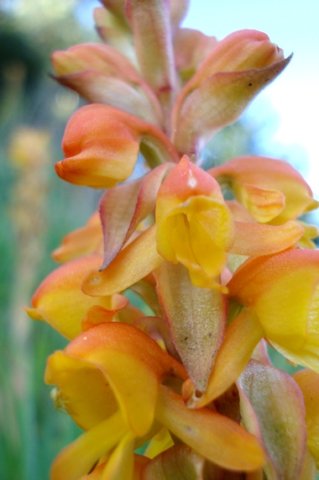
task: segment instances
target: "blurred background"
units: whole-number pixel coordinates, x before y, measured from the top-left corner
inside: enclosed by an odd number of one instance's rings
[[[59,180],[54,173],[53,164],[61,158],[60,144],[66,120],[81,102],[77,94],[59,86],[50,76],[50,53],[84,41],[99,41],[93,25],[91,11],[99,2],[95,0],[0,0],[0,232],[0,304],[1,308],[0,363],[0,477],[12,480],[30,480],[47,479],[50,463],[58,451],[78,434],[77,430],[65,414],[56,411],[50,398],[50,390],[43,382],[45,359],[50,352],[64,346],[64,341],[46,325],[29,320],[23,311],[37,285],[55,266],[49,255],[67,232],[83,224],[96,207],[99,192],[73,186]],[[209,162],[218,163],[241,153],[258,153],[288,160],[305,175],[318,198],[318,154],[319,69],[318,56],[319,34],[317,23],[319,7],[316,0],[305,0],[294,5],[288,0],[260,2],[225,0],[219,3],[202,0],[194,0],[184,24],[222,38],[233,30],[255,28],[264,31],[289,54],[294,51],[294,57],[287,70],[254,101],[240,121],[216,136],[209,152]],[[315,216],[312,221],[318,223]]]

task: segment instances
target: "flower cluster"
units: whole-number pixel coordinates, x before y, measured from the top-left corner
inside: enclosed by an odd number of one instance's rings
[[[53,70],[58,81],[80,93],[90,104],[77,110],[67,124],[63,140],[64,159],[55,165],[58,176],[73,184],[105,189],[98,208],[85,226],[67,235],[52,256],[63,264],[50,274],[35,292],[28,312],[32,318],[45,321],[70,341],[67,347],[50,355],[44,379],[53,386],[54,403],[64,409],[85,432],[58,455],[52,467],[52,480],[145,480],[246,478],[276,480],[314,479],[319,462],[319,256],[313,242],[318,229],[302,222],[299,217],[318,206],[308,185],[294,168],[282,160],[253,156],[237,157],[207,171],[200,167],[206,143],[218,130],[235,121],[255,95],[284,69],[290,59],[264,33],[252,30],[238,31],[219,41],[198,31],[180,27],[187,5],[187,0],[106,0],[95,11],[95,23],[104,43],[79,45],[53,54]],[[274,367],[267,353],[267,343],[303,369],[293,376]],[[136,163],[144,161],[145,175],[131,178]],[[130,302],[129,289],[142,299],[144,307],[138,308]]]

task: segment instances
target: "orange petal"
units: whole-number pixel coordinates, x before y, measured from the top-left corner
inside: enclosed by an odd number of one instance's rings
[[[246,431],[236,423],[214,411],[209,409],[191,410],[187,408],[180,397],[165,387],[161,386],[156,416],[169,430],[187,445],[191,447],[195,452],[212,462],[229,470],[251,471],[259,468],[263,465],[265,460],[262,448],[255,437]]]
[[[94,272],[87,277],[83,284],[83,289],[86,294],[97,296],[110,294],[106,292],[121,292],[149,274],[159,266],[162,260],[156,250],[155,233],[155,227],[151,227],[143,233],[123,249],[105,270]]]
[[[52,256],[55,261],[63,263],[84,255],[88,255],[94,253],[101,253],[102,247],[102,231],[100,219],[98,212],[95,212],[89,219],[85,226],[75,230],[64,237],[61,245],[53,251]]]
[[[234,222],[235,227],[234,240],[229,250],[230,252],[241,255],[252,256],[270,255],[279,252],[295,245],[302,237],[304,233],[304,228],[299,222],[289,221],[281,225],[266,225],[255,222]],[[252,243],[251,239],[255,239]]]
[[[158,164],[167,161],[177,161],[177,155],[174,148],[165,135],[150,124],[144,122],[138,118],[105,105],[93,104],[81,108],[70,118],[65,131],[62,147],[66,158],[56,164],[56,171],[61,178],[75,184],[100,188],[111,187],[129,177],[135,165],[140,148],[147,161]]]
[[[291,249],[271,256],[259,257],[246,262],[237,271],[228,285],[230,294],[243,304],[252,308],[261,324],[267,339],[288,358],[294,362],[307,366],[319,372],[319,360],[318,349],[319,343],[318,320],[319,262],[319,252],[315,250],[305,250]]]
[[[116,323],[105,323],[92,328],[71,342],[65,352],[72,357],[83,359],[92,364],[102,371],[111,387],[130,429],[135,436],[142,436],[148,431],[153,423],[158,384],[161,377],[169,373],[185,376],[182,366],[159,347],[157,343],[138,329],[126,324]]]
[[[101,262],[101,257],[97,255],[93,256],[83,257],[64,264],[55,270],[43,281],[34,294],[32,298],[32,308],[27,309],[27,313],[34,319],[46,321],[61,334],[68,338],[73,338],[81,332],[81,324],[91,306],[97,305],[108,309],[112,308],[112,297],[105,297],[93,298],[83,293],[81,287],[83,281],[91,271],[96,270]]]

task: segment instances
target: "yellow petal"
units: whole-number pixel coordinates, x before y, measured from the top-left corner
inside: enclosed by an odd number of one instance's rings
[[[101,480],[132,480],[133,471],[134,465],[134,439],[130,433],[124,437],[114,450],[109,458],[105,467],[102,475]]]
[[[221,415],[210,409],[191,410],[187,408],[182,400],[179,396],[168,389],[162,386],[160,392],[157,408],[156,417],[175,435],[187,445],[191,447],[195,452],[212,462],[229,470],[250,471],[256,470],[264,464],[265,458],[262,448],[255,437],[246,431],[236,423],[228,418]]]
[[[106,269],[101,272],[97,271],[89,275],[85,280],[83,284],[83,289],[86,294],[95,296],[110,295],[108,292],[116,293],[124,290],[145,277],[159,266],[162,260],[156,249],[155,232],[155,227],[150,227],[121,251]]]
[[[101,457],[109,452],[119,441],[125,434],[127,428],[120,412],[117,412],[111,417],[100,423],[87,432],[82,435],[76,440],[61,451],[54,461],[51,471],[51,480],[77,480],[83,475],[87,474],[94,465]]]
[[[258,322],[251,311],[244,309],[230,325],[226,331],[225,337],[217,355],[213,369],[209,379],[207,388],[204,394],[198,398],[194,396],[191,404],[196,407],[201,407],[209,403],[228,389],[236,380],[247,364],[252,354],[254,349],[264,334]]]
[[[42,320],[47,322],[61,334],[70,339],[78,335],[81,331],[81,325],[89,309],[95,305],[108,309],[112,309],[112,297],[104,297],[94,298],[83,293],[81,289],[82,283],[84,279],[90,272],[96,270],[101,263],[101,257],[97,255],[87,257],[83,257],[64,264],[55,270],[43,281],[34,294],[32,298],[32,308],[27,309],[27,313],[34,319]]]

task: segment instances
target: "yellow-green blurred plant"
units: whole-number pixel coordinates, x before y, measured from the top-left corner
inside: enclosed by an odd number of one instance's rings
[[[318,206],[308,185],[298,172],[282,160],[253,156],[240,156],[207,171],[200,167],[207,143],[215,133],[236,120],[254,96],[286,67],[290,59],[264,33],[253,30],[240,30],[219,41],[200,32],[180,27],[188,2],[180,0],[106,0],[95,11],[95,21],[104,43],[78,45],[52,55],[54,74],[58,81],[76,91],[93,104],[80,108],[67,123],[62,145],[65,158],[56,164],[57,175],[72,184],[105,189],[98,208],[85,226],[67,235],[53,255],[62,264],[39,285],[28,312],[32,318],[45,321],[69,341],[65,349],[54,352],[48,359],[44,381],[53,386],[53,402],[72,417],[85,432],[58,455],[50,473],[53,480],[105,479],[110,480],[167,480],[181,478],[200,480],[227,478],[304,480],[315,478],[318,461],[318,399],[319,347],[318,316],[319,254],[312,241],[318,230],[301,222],[299,217]],[[294,377],[274,367],[267,353],[267,343],[304,369]],[[145,162],[145,174],[134,180],[132,176],[138,160]],[[146,308],[133,306],[129,291],[142,297]]]

